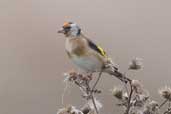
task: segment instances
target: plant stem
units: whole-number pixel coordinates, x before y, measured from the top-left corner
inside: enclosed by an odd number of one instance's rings
[[[167,103],[168,99],[167,99],[159,105],[159,109],[164,105]]]
[[[99,114],[95,101],[93,94],[91,94],[91,98],[95,109],[96,110],[96,114]]]
[[[131,100],[133,92],[133,88],[131,82],[129,82],[130,86],[130,90],[131,88],[128,100],[128,103],[127,108],[125,114],[129,114],[129,111],[131,107]]]
[[[90,87],[88,83],[86,83],[89,91],[90,90],[91,90],[90,93],[90,97],[94,106],[96,113],[97,114],[99,114],[95,101],[92,90]]]
[[[89,83],[87,83],[86,84],[88,88],[89,91],[90,89],[90,97],[93,103],[96,113],[97,114],[99,114],[95,101],[95,99],[93,95],[93,92],[101,77],[102,73],[102,70],[99,74],[99,75],[95,83],[92,88],[90,88]],[[88,93],[88,92],[87,91],[87,93]]]
[[[92,93],[95,88],[101,77],[102,73],[102,70],[99,74],[99,75],[95,83],[92,88]]]

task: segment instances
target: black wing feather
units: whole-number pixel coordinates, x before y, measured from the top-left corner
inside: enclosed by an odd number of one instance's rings
[[[105,56],[106,52],[105,54],[105,51],[100,48],[94,43],[90,40],[88,39],[87,38],[89,46],[101,55],[104,56]]]

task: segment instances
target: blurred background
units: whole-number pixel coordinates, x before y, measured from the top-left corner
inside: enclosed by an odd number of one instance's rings
[[[171,59],[171,13],[170,0],[86,0],[5,0],[1,0],[0,3],[0,81],[0,114],[56,114],[57,109],[70,104],[80,107],[84,104],[84,100],[82,100],[80,92],[75,86],[69,88],[64,97],[64,106],[61,102],[61,96],[65,86],[63,73],[74,68],[72,64],[68,59],[65,53],[64,45],[65,39],[63,35],[57,33],[57,31],[65,21],[73,21],[80,25],[85,35],[102,46],[114,60],[118,64],[121,71],[127,72],[127,70],[129,61],[136,57],[139,57],[143,59],[144,68],[140,71],[128,72],[128,73],[131,78],[140,80],[144,84],[144,88],[148,89],[154,100],[161,101],[157,92],[160,87],[171,84],[171,72],[170,68],[171,64],[170,57]],[[117,100],[111,96],[110,90],[115,85],[121,84],[118,80],[104,74],[98,86],[104,92],[97,97],[103,104],[102,112],[107,114],[120,112],[120,108],[116,107]]]

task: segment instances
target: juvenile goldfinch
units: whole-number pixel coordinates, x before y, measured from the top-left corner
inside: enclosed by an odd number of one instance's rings
[[[77,66],[84,71],[88,73],[100,72],[104,72],[114,76],[126,83],[130,80],[117,70],[119,69],[115,67],[113,63],[108,57],[105,51],[99,46],[94,43],[89,39],[83,35],[81,29],[76,23],[70,22],[65,22],[62,27],[62,29],[58,31],[58,33],[62,33],[64,34],[66,38],[65,47],[67,54],[73,63]]]

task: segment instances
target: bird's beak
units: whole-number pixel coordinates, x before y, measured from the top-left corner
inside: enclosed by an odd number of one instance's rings
[[[61,29],[56,32],[58,33],[65,33],[65,31],[62,27]]]

